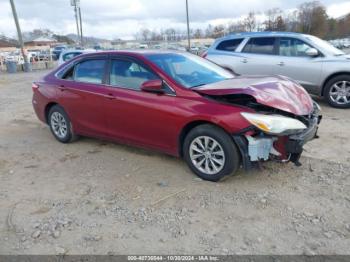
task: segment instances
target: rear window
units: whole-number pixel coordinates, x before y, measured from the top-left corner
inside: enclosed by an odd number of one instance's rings
[[[276,38],[274,37],[262,37],[260,38],[251,38],[246,45],[243,50],[244,54],[245,53],[264,54],[271,55],[275,54],[275,44]]]
[[[216,49],[218,50],[225,51],[229,51],[234,52],[241,43],[244,40],[242,39],[233,39],[229,40],[225,40],[220,43],[219,44]]]

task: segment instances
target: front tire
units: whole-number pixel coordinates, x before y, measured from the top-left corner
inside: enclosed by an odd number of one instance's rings
[[[329,104],[333,107],[338,108],[349,108],[350,106],[350,76],[348,75],[340,75],[333,78],[329,81],[327,83],[325,87],[325,91],[324,94],[325,98]]]
[[[71,122],[68,116],[62,107],[58,105],[54,105],[49,111],[48,118],[48,123],[50,127],[50,129],[52,133],[57,140],[62,143],[68,143],[74,141],[77,137],[74,133],[72,127]]]
[[[205,124],[196,127],[189,132],[184,141],[183,150],[184,158],[190,168],[196,175],[205,180],[216,182],[228,175],[235,173],[239,167],[240,161],[240,156],[236,146],[233,141],[227,133],[218,127],[209,124]]]

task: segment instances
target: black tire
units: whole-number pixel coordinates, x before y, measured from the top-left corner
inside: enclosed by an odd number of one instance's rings
[[[227,176],[236,172],[240,165],[240,155],[238,151],[237,147],[230,136],[226,132],[220,128],[213,125],[207,124],[203,124],[192,129],[187,135],[184,141],[183,148],[183,155],[186,162],[190,168],[196,175],[205,180],[216,182]],[[218,172],[214,174],[208,174],[202,171],[198,168],[194,164],[191,159],[191,145],[195,140],[204,137],[208,137],[213,139],[222,147],[218,149],[224,151],[224,158],[225,160],[222,169]]]
[[[330,92],[331,92],[334,85],[338,82],[340,83],[340,82],[344,81],[348,82],[348,86],[350,86],[350,75],[340,75],[331,79],[326,83],[324,91],[324,96],[329,105],[336,108],[350,108],[350,100],[346,103],[345,104],[343,99],[339,102],[344,102],[342,103],[337,102],[332,99]]]
[[[57,140],[62,143],[68,143],[72,142],[77,139],[78,136],[74,134],[71,122],[68,116],[62,107],[58,105],[55,105],[50,108],[48,115],[48,123],[50,127],[50,129],[52,133]],[[61,136],[57,135],[58,131],[55,131],[53,116],[55,113],[55,116],[62,116],[66,124],[66,132],[62,133],[63,135]]]

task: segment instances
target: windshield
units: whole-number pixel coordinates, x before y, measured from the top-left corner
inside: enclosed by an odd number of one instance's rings
[[[346,54],[329,43],[317,37],[313,36],[308,36],[309,39],[319,47],[327,52],[332,54],[333,55],[343,55]]]
[[[215,64],[197,56],[191,54],[183,53],[185,54],[171,53],[166,54],[154,54],[146,55],[146,57],[164,71],[170,76],[177,82],[187,88],[191,88],[196,87],[229,79],[234,77],[234,75]]]

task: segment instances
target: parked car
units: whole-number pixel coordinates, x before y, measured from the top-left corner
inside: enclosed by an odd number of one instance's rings
[[[305,143],[315,138],[320,120],[319,107],[299,84],[282,76],[250,77],[237,76],[209,61],[192,54],[179,52],[138,50],[140,51],[114,51],[84,54],[71,60],[33,84],[33,105],[38,118],[49,125],[55,138],[62,143],[72,142],[78,135],[95,137],[158,150],[176,156],[183,157],[193,172],[203,179],[217,181],[225,176],[236,172],[241,165],[247,169],[259,161],[273,159],[280,161],[291,161],[298,164]]]
[[[55,60],[58,60],[62,51],[67,49],[68,47],[65,45],[62,45],[54,47],[53,51],[52,52],[54,56]]]
[[[261,32],[259,33],[246,33],[230,35],[219,39],[209,48],[208,52],[204,54],[204,57],[240,75],[255,75],[259,74],[278,75],[283,75],[291,78],[298,82],[309,92],[316,95],[325,97],[328,103],[332,106],[340,108],[346,108],[350,107],[350,56],[341,51],[330,44],[314,36],[294,33],[276,32]]]
[[[97,51],[92,49],[81,50],[77,50],[73,49],[75,50],[68,50],[62,51],[59,57],[58,61],[58,65],[60,65],[79,55],[86,53],[89,53]]]
[[[55,56],[54,54],[49,51],[51,50],[41,50],[36,57],[36,61],[49,61],[50,59],[50,55],[52,60]]]

